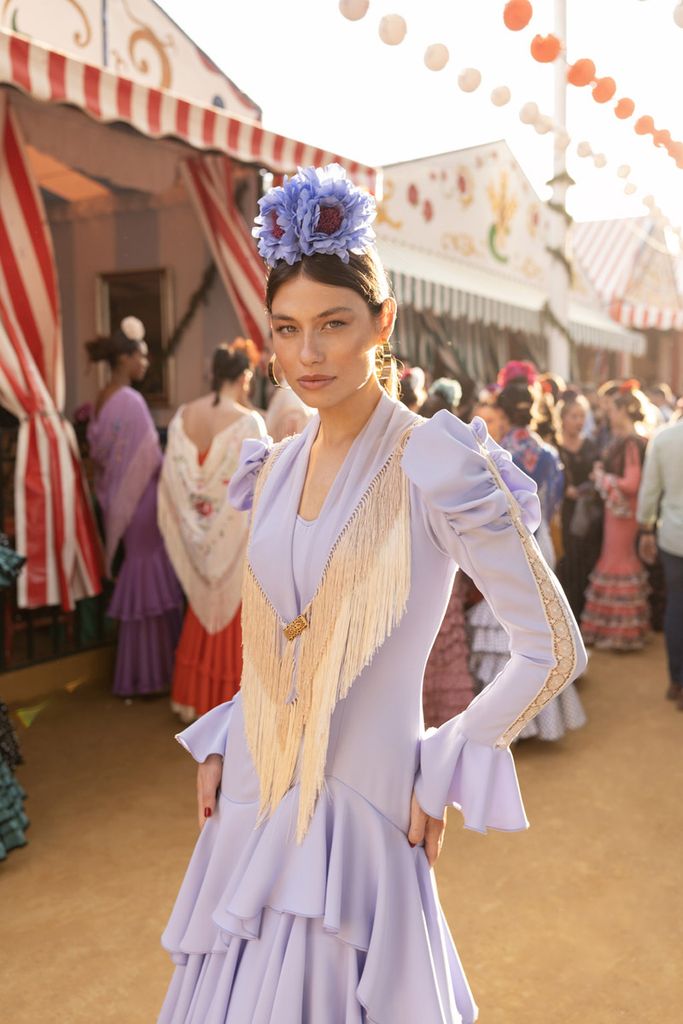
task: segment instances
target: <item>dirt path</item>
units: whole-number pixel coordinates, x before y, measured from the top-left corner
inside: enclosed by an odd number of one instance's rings
[[[526,834],[481,836],[463,831],[454,811],[438,873],[442,902],[480,1007],[482,1024],[675,1024],[683,1018],[683,907],[681,873],[683,826],[683,715],[664,699],[664,660],[659,637],[645,653],[628,656],[595,655],[581,690],[589,717],[589,727],[556,745],[524,744],[515,757],[532,829]],[[125,706],[100,690],[84,688],[56,697],[22,736],[27,763],[20,776],[29,793],[30,845],[0,865],[0,960],[2,980],[0,1019],[17,1024],[153,1024],[172,970],[158,942],[194,838],[193,773],[188,757],[170,739],[176,724],[162,701]]]

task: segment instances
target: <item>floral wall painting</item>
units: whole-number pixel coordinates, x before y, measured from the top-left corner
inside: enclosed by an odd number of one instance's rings
[[[507,170],[503,170],[496,181],[491,179],[488,186],[487,193],[494,219],[489,228],[487,238],[490,251],[494,258],[500,262],[507,263],[510,257],[505,251],[510,232],[512,221],[518,208],[518,199],[510,192],[509,177]]]
[[[545,280],[551,263],[545,244],[551,214],[529,183],[506,143],[501,141],[385,167],[385,196],[375,225],[381,252],[382,239],[406,248],[406,266],[411,252],[415,277],[420,277],[420,254],[468,264],[525,284],[536,284]]]

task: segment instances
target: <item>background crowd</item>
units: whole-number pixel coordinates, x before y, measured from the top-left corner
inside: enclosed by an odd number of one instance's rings
[[[178,409],[162,439],[137,385],[150,367],[143,323],[128,316],[111,336],[87,344],[90,360],[109,364],[109,381],[90,410],[87,437],[94,492],[113,589],[108,615],[119,622],[113,692],[125,700],[169,693],[174,712],[186,723],[235,695],[241,675],[241,584],[248,529],[246,515],[230,507],[226,492],[244,441],[270,435],[275,441],[302,430],[312,414],[283,380],[270,379],[254,344],[242,338],[216,347],[208,392]],[[609,380],[599,386],[571,384],[522,360],[502,366],[496,381],[469,390],[466,402],[457,379],[431,379],[423,369],[403,363],[402,402],[426,418],[448,411],[467,421],[483,418],[492,437],[537,484],[543,516],[535,539],[548,564],[556,571],[588,647],[628,653],[643,648],[652,629],[665,629],[670,675],[667,696],[683,711],[683,407],[664,383],[643,390],[637,380]],[[426,726],[438,726],[464,709],[478,692],[495,678],[510,656],[508,636],[470,579],[459,569],[446,615],[426,667],[423,700]],[[11,773],[21,757],[4,709],[0,709],[0,856],[25,842],[24,794]],[[579,694],[572,684],[527,725],[519,738],[555,741],[586,723]]]

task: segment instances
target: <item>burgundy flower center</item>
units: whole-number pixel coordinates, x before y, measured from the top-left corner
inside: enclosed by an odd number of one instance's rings
[[[277,215],[274,211],[271,215],[272,234],[278,240],[284,236],[285,232],[283,228],[278,224],[277,219]]]
[[[316,230],[321,233],[331,235],[337,231],[341,226],[343,221],[343,214],[341,208],[337,206],[330,206],[321,208]]]

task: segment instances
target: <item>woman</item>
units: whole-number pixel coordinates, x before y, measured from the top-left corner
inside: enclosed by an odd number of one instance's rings
[[[159,525],[172,563],[189,601],[175,660],[171,697],[172,709],[188,722],[233,696],[238,691],[242,668],[242,638],[239,614],[244,553],[247,536],[246,517],[232,508],[227,499],[227,486],[236,469],[243,440],[267,436],[262,417],[245,405],[258,352],[253,342],[238,338],[232,345],[220,345],[213,354],[211,393],[179,408],[169,427],[167,447],[159,487]]]
[[[267,432],[274,442],[278,442],[293,434],[297,434],[302,431],[313,414],[314,410],[303,402],[292,388],[282,379],[271,397],[265,417]]]
[[[194,1024],[368,1024],[375,1021],[473,1022],[477,1012],[441,911],[431,870],[441,844],[446,803],[460,805],[470,829],[526,827],[508,743],[527,718],[583,667],[585,655],[569,609],[538,557],[522,520],[535,527],[539,512],[532,484],[488,438],[482,423],[472,429],[444,411],[424,424],[395,399],[396,370],[389,345],[397,309],[373,246],[374,201],[334,167],[304,170],[262,198],[258,247],[270,267],[266,299],[279,371],[318,411],[303,434],[272,450],[263,442],[247,441],[229,492],[239,507],[253,509],[243,594],[244,668],[240,694],[193,724],[179,738],[199,763],[198,788],[201,834],[163,940],[177,966],[159,1021]],[[421,676],[449,596],[456,560],[476,578],[515,638],[515,656],[497,682],[459,717],[424,736],[421,709]],[[563,638],[548,628],[547,612],[562,621]],[[545,607],[536,571],[549,588]]]
[[[602,539],[603,505],[592,481],[593,467],[599,456],[596,444],[583,434],[589,407],[586,399],[580,394],[568,392],[566,397],[557,405],[557,433],[560,455],[564,467],[565,489],[561,507],[561,521],[563,554],[558,566],[558,576],[576,619],[580,618],[585,602],[585,593],[589,576],[599,556]]]
[[[468,583],[461,570],[456,576],[451,595],[439,633],[433,645],[425,671],[423,685],[423,710],[426,727],[439,726],[465,709],[474,697],[474,686],[469,667],[469,647],[466,630],[464,611],[464,598],[468,588]],[[444,409],[455,415],[462,397],[462,388],[457,380],[439,377],[430,387],[427,398],[420,413],[428,419]]]
[[[519,363],[510,363],[500,372],[499,382],[502,386],[494,401],[500,414],[501,446],[511,454],[514,463],[534,480],[538,488],[542,517],[535,535],[541,551],[549,565],[554,567],[555,557],[550,531],[550,522],[561,498],[563,487],[563,472],[557,451],[538,437],[534,429],[534,415],[536,407],[535,369],[527,363],[524,377],[517,376]],[[510,640],[491,607],[483,601],[473,607],[469,622],[474,631],[471,641],[472,649],[476,661],[475,672],[482,686],[489,684],[509,656]],[[537,738],[547,742],[559,741],[567,731],[583,727],[587,719],[575,686],[569,685],[556,700],[548,703],[537,717],[527,723],[519,735],[520,739]]]
[[[87,433],[90,452],[95,468],[95,492],[104,523],[106,566],[110,575],[120,544],[123,548],[124,558],[119,570],[108,614],[120,622],[113,693],[123,698],[169,692],[174,654],[182,619],[183,597],[167,556],[157,524],[157,488],[162,458],[157,432],[144,399],[131,385],[143,380],[150,362],[142,323],[135,317],[126,317],[111,337],[97,338],[86,345],[91,362],[107,361],[111,372],[109,384],[99,393]]]
[[[534,428],[537,397],[534,388],[536,374],[523,377],[509,376],[505,367],[502,372],[504,383],[495,401],[502,417],[503,435],[500,445],[510,453],[515,464],[532,478],[537,484],[542,513],[542,520],[535,537],[549,565],[555,567],[555,554],[551,540],[550,525],[553,516],[562,498],[564,483],[562,466],[556,449],[539,437]]]
[[[0,861],[4,860],[11,850],[24,846],[27,842],[25,834],[30,822],[24,811],[25,792],[15,777],[15,768],[23,762],[17,738],[10,719],[7,705],[0,701]]]
[[[638,527],[635,513],[646,442],[638,433],[638,426],[645,418],[645,399],[639,390],[638,382],[630,380],[620,384],[612,384],[603,394],[613,440],[605,453],[604,464],[597,463],[593,475],[596,486],[605,502],[603,539],[600,556],[590,577],[580,626],[586,643],[600,649],[626,651],[642,649],[649,632],[648,576],[637,555],[636,542]]]

